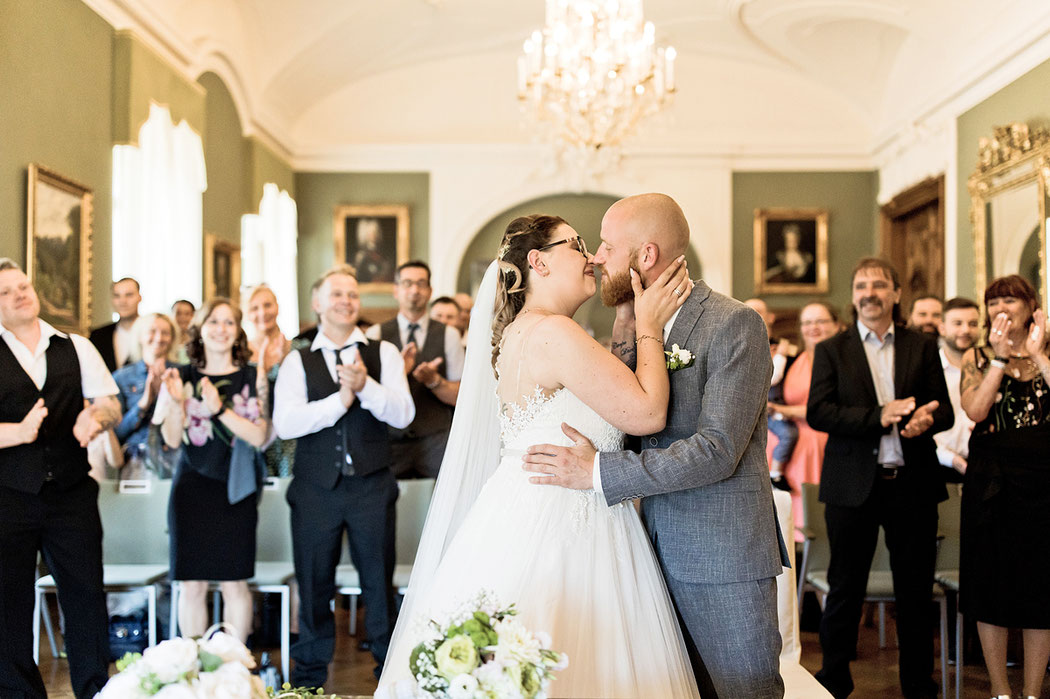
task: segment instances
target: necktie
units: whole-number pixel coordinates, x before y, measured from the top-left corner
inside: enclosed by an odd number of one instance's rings
[[[416,331],[420,329],[419,325],[415,323],[411,323],[407,326],[408,328],[408,335],[407,342],[412,343],[416,345],[417,349],[419,349],[419,344],[416,335]]]
[[[341,475],[350,476],[354,475],[353,463],[349,447],[349,436],[345,423],[340,429],[341,437],[343,445],[344,461],[340,466]],[[355,342],[351,342],[335,351],[335,363],[337,367],[343,365],[342,352],[347,349],[358,346],[361,343]]]

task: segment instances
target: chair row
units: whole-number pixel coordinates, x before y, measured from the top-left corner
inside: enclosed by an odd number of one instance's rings
[[[153,646],[157,641],[156,589],[169,572],[169,544],[167,515],[171,480],[152,480],[136,483],[107,481],[100,486],[99,509],[103,527],[103,582],[106,593],[141,589],[147,596],[148,642]],[[288,678],[289,658],[291,587],[294,576],[289,508],[285,496],[290,479],[270,479],[265,485],[259,505],[255,574],[247,583],[253,591],[281,594],[281,655],[283,676]],[[434,485],[434,479],[399,481],[399,497],[397,505],[397,562],[394,585],[402,595],[407,586]],[[34,660],[39,662],[40,623],[45,624],[53,656],[58,655],[45,595],[56,592],[54,578],[47,574],[37,580],[34,616]],[[356,600],[361,592],[357,574],[343,546],[344,559],[337,570],[337,592],[351,596],[351,634],[355,633]],[[173,581],[169,635],[174,638],[179,630],[177,616],[179,585]]]

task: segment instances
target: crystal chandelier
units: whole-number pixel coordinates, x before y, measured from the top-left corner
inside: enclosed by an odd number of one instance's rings
[[[671,99],[676,89],[674,73],[675,49],[654,46],[654,24],[643,20],[642,0],[546,0],[546,25],[524,42],[524,54],[518,58],[518,97],[527,115],[544,130],[562,164],[599,172],[618,160],[620,147],[640,121],[662,109]]]

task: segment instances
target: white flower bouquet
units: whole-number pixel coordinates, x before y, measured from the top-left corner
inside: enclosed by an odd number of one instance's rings
[[[443,622],[430,621],[424,633],[425,637],[415,648],[410,657],[410,667],[415,680],[410,688],[402,684],[396,687],[396,696],[432,699],[545,699],[547,690],[555,672],[568,667],[567,655],[550,650],[551,637],[543,632],[531,633],[514,618],[516,611],[513,605],[502,607],[489,593],[481,592],[476,598],[461,607]]]
[[[116,665],[119,672],[111,678],[95,699],[251,699],[266,699],[316,696],[303,690],[292,690],[285,684],[285,691],[275,694],[265,687],[260,677],[249,672],[257,666],[252,654],[236,637],[225,632],[217,624],[200,639],[174,638],[148,648],[142,653],[127,653]]]

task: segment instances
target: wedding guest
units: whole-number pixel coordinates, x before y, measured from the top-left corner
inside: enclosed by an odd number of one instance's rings
[[[814,354],[816,345],[838,333],[838,315],[832,306],[824,302],[816,301],[803,306],[798,317],[804,350],[795,357],[783,380],[783,402],[769,404],[769,410],[782,415],[791,420],[797,428],[798,437],[791,457],[783,467],[785,478],[792,494],[793,512],[797,528],[802,526],[801,483],[819,483],[828,435],[811,427],[806,420],[806,408],[809,396]],[[767,447],[770,458],[777,447],[770,443]]]
[[[157,398],[160,393],[165,371],[174,366],[173,355],[176,326],[168,316],[156,312],[141,317],[135,324],[135,338],[139,346],[142,359],[116,371],[113,375],[118,387],[122,414],[122,419],[114,429],[115,435],[123,446],[126,462],[120,477],[127,479],[143,478],[151,471],[148,467],[149,433]],[[169,466],[155,476],[165,478],[170,477],[168,470],[172,465],[173,451],[169,450],[155,455],[159,461]],[[154,468],[162,463],[153,463]]]
[[[174,341],[174,352],[176,361],[182,365],[190,362],[184,345],[189,341],[188,330],[196,310],[194,304],[187,300],[181,299],[173,303],[171,309],[171,316],[174,320],[177,327],[176,337]]]
[[[1050,651],[1050,591],[1044,583],[1050,572],[1050,466],[1047,459],[1047,445],[1050,441],[1050,360],[1047,346],[1046,315],[1031,284],[1016,274],[993,280],[984,293],[988,347],[966,351],[962,366],[961,403],[968,416],[977,423],[970,440],[962,503],[962,545],[960,602],[963,613],[976,620],[993,696],[1012,697],[1007,675],[1007,629],[1023,628],[1024,658],[1023,697],[1040,697]]]
[[[141,302],[139,282],[129,277],[125,277],[111,284],[111,300],[113,308],[119,317],[117,321],[97,328],[91,331],[90,338],[104,360],[108,369],[112,372],[138,359],[138,343],[133,332],[133,326],[138,317],[138,307]]]
[[[183,636],[200,636],[207,628],[207,593],[209,581],[220,581],[224,604],[224,619],[244,642],[252,629],[253,611],[247,580],[254,575],[257,511],[255,458],[267,435],[268,426],[260,411],[255,393],[256,369],[248,364],[250,354],[240,312],[228,298],[216,297],[202,305],[189,329],[189,365],[166,369],[163,376],[164,387],[156,409],[165,441],[171,449],[183,445],[173,481],[169,509],[172,580],[180,581],[178,620]],[[242,464],[251,472],[245,475]]]
[[[961,483],[966,470],[970,436],[975,423],[968,417],[961,404],[960,387],[962,375],[961,370],[964,354],[974,346],[979,336],[979,309],[976,303],[969,299],[958,297],[946,302],[939,328],[939,333],[941,340],[939,353],[955,418],[952,428],[934,435],[939,462],[945,467],[941,472],[947,482]]]
[[[458,305],[460,310],[458,323],[456,323],[456,328],[460,333],[462,337],[464,348],[466,344],[467,337],[471,313],[473,306],[473,299],[470,294],[463,292],[454,294],[453,299]]]
[[[430,285],[430,269],[423,261],[410,261],[399,266],[395,272],[394,295],[400,310],[395,318],[378,326],[372,326],[365,334],[371,340],[383,340],[396,346],[401,352],[415,409],[415,418],[405,430],[391,429],[391,451],[392,469],[398,478],[436,478],[443,458],[459,389],[465,354],[458,331],[454,328],[428,318],[426,312],[432,289]]]
[[[292,647],[292,685],[323,687],[334,650],[335,626],[331,603],[344,531],[348,537],[351,560],[359,573],[365,612],[365,626],[378,676],[389,645],[395,614],[392,581],[395,559],[395,505],[398,492],[396,479],[391,470],[387,427],[405,428],[415,415],[400,352],[391,343],[371,341],[356,326],[360,309],[359,287],[351,267],[337,267],[322,276],[312,303],[320,319],[319,332],[310,346],[289,353],[280,367],[275,388],[274,428],[281,439],[297,439],[294,476],[286,494],[291,510],[294,564],[301,597],[299,641]]]
[[[97,350],[86,337],[61,333],[39,317],[40,302],[30,280],[12,259],[0,258],[0,419],[0,615],[3,638],[0,654],[0,697],[47,697],[45,686],[33,658],[34,585],[38,555],[44,556],[54,577],[64,620],[70,682],[76,699],[91,699],[107,682],[109,657],[108,620],[102,573],[102,529],[97,507],[98,485],[89,475],[85,446],[118,421],[117,387]]]
[[[280,364],[291,350],[292,344],[283,334],[277,324],[279,306],[273,290],[265,285],[259,285],[252,290],[248,303],[248,318],[254,327],[255,339],[251,342],[252,360],[257,366],[257,392],[264,415],[271,415],[271,387],[276,380]],[[269,476],[290,477],[294,458],[295,441],[276,438],[266,448],[264,452]]]
[[[443,324],[450,327],[457,327],[459,322],[460,307],[453,298],[446,296],[441,296],[430,303],[430,318]]]
[[[933,679],[933,638],[928,625],[936,554],[938,502],[947,498],[932,435],[951,427],[953,416],[933,337],[899,325],[901,288],[896,268],[878,257],[859,260],[850,279],[855,321],[846,331],[815,345],[806,417],[811,427],[828,433],[820,486],[830,544],[829,591],[819,629],[824,664],[815,677],[836,697],[848,697],[854,686],[849,665],[856,652],[857,634],[868,577],[881,526],[890,554],[896,604],[900,686],[906,699],[936,697],[937,687]]]
[[[913,300],[909,310],[908,327],[915,329],[930,335],[937,336],[943,312],[943,302],[939,297],[932,295],[924,295]]]

